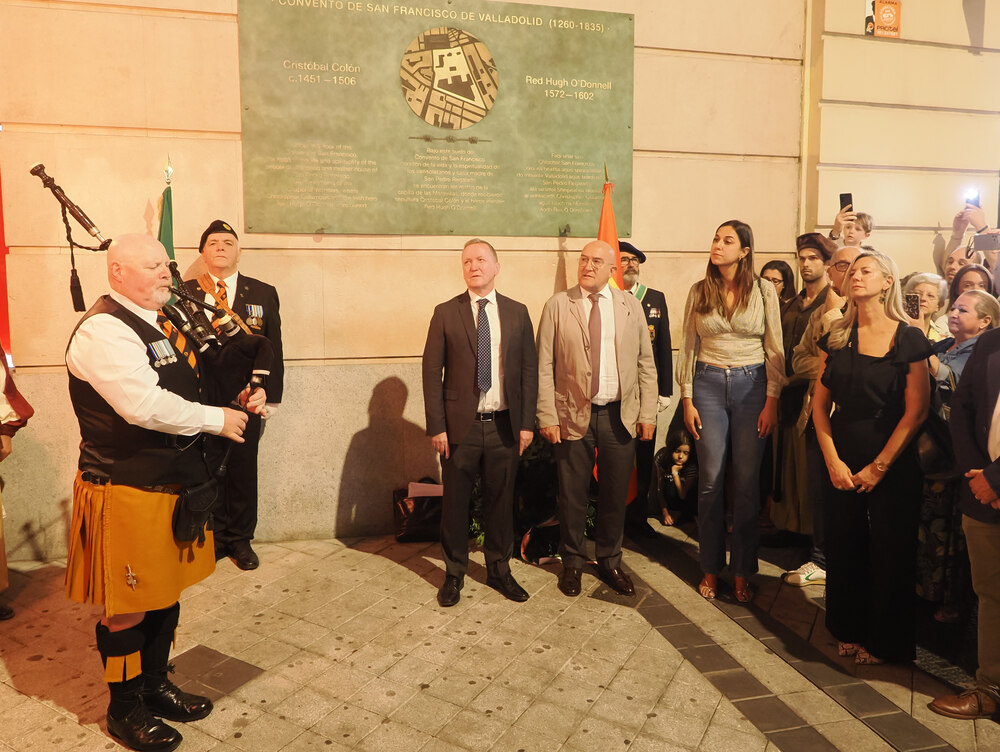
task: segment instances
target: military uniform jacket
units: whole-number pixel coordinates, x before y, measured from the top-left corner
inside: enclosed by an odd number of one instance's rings
[[[247,325],[252,333],[262,335],[269,339],[274,347],[275,359],[266,383],[267,399],[269,403],[281,403],[283,388],[283,356],[281,338],[281,325],[278,294],[275,287],[239,272],[237,279],[237,293],[228,292],[228,301],[231,308]],[[197,296],[206,294],[196,279],[184,282],[185,291]],[[214,301],[210,295],[208,302],[214,305]]]

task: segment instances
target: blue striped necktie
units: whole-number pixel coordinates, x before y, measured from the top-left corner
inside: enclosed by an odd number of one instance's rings
[[[477,353],[478,357],[477,370],[477,386],[481,393],[486,393],[491,388],[491,340],[489,323],[485,308],[489,300],[484,298],[478,301],[479,309],[477,319]]]

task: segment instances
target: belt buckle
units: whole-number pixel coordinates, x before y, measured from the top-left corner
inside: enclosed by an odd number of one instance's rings
[[[488,413],[480,413],[479,416],[480,422],[494,422],[494,418],[495,414],[493,411]]]

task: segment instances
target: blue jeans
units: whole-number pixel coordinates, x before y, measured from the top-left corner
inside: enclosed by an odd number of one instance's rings
[[[697,362],[693,382],[693,405],[698,410],[702,426],[696,445],[699,476],[698,516],[700,560],[703,573],[717,575],[725,565],[726,543],[726,515],[725,474],[727,457],[731,460],[732,476],[731,486],[733,525],[730,567],[735,576],[748,577],[758,571],[759,505],[759,474],[766,441],[758,436],[757,423],[766,401],[767,378],[764,364],[726,368],[717,367]]]

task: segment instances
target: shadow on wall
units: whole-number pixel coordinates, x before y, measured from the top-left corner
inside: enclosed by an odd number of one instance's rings
[[[373,390],[368,407],[369,425],[354,435],[348,448],[341,476],[335,535],[361,536],[385,533],[392,530],[392,491],[422,477],[440,478],[438,458],[423,428],[403,417],[408,397],[408,388],[399,377],[389,377],[378,383]]]
[[[984,39],[985,9],[986,0],[963,0],[963,10],[969,34],[970,46],[974,48],[982,48]],[[973,54],[982,54],[977,50],[973,50]]]

